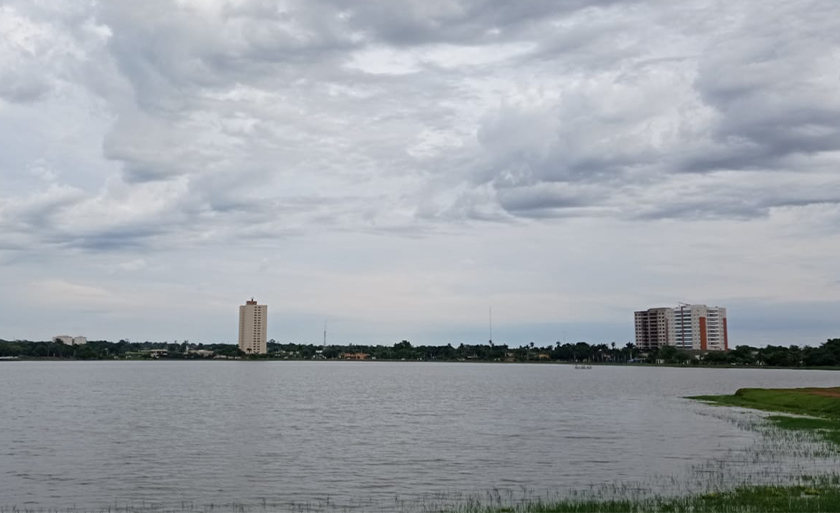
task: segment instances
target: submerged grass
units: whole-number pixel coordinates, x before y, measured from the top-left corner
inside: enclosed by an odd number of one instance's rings
[[[798,480],[803,484],[786,486],[772,485],[741,486],[731,490],[676,497],[628,498],[624,499],[570,498],[552,500],[537,498],[511,505],[488,504],[475,498],[459,505],[443,505],[434,501],[408,505],[398,500],[390,506],[363,503],[343,506],[323,504],[279,504],[275,503],[249,504],[195,504],[190,502],[164,506],[152,504],[134,505],[116,505],[96,510],[71,508],[48,509],[0,506],[0,513],[255,513],[321,513],[326,511],[338,513],[394,513],[401,512],[424,513],[784,513],[813,513],[840,512],[840,474],[815,479],[804,476]]]
[[[614,513],[625,512],[636,513],[647,512],[700,513],[705,512],[736,513],[783,512],[840,512],[840,475],[832,473],[818,478],[802,476],[793,483],[772,485],[747,482],[732,489],[674,497],[661,497],[626,499],[621,498],[604,500],[596,498],[566,499],[544,502],[539,501],[525,504],[518,508],[486,509],[486,513],[520,512],[525,513]],[[790,442],[802,445],[802,456],[808,460],[837,454],[837,447],[840,443],[840,388],[761,389],[750,388],[739,390],[733,395],[691,397],[708,403],[808,416],[802,417],[775,415],[766,417],[768,424],[741,427],[757,429],[782,441],[786,438],[784,431],[791,432]],[[804,440],[793,432],[812,435],[811,439],[824,441],[817,444],[800,444]],[[760,450],[753,453],[753,457],[773,459],[774,455],[759,454]]]
[[[548,504],[538,503],[527,505],[522,510],[508,509],[495,510],[491,513],[515,512],[528,513],[629,513],[655,512],[692,513],[711,512],[729,513],[834,512],[840,511],[840,487],[824,482],[810,486],[752,486],[742,487],[726,492],[697,495],[679,498],[657,498],[639,501],[627,500],[597,501],[562,501]]]
[[[418,510],[424,513],[781,513],[786,512],[795,513],[840,512],[840,474],[827,478],[821,478],[806,484],[790,486],[744,486],[728,491],[692,495],[684,497],[658,497],[646,499],[566,499],[549,501],[538,499],[516,505],[503,506],[483,504],[471,501],[456,507],[448,507],[427,503]],[[95,513],[215,513],[231,511],[237,513],[266,513],[280,511],[303,513],[323,511],[310,505],[282,505],[266,503],[256,505],[234,504],[209,504],[198,506],[192,503],[181,503],[180,507],[130,506],[116,506],[102,509]],[[87,513],[75,508],[47,510],[12,507],[0,507],[0,513]],[[394,504],[391,509],[367,509],[363,504],[334,510],[349,513],[404,511],[399,504]]]
[[[840,388],[817,388],[771,389],[745,388],[739,390],[733,395],[697,396],[689,398],[714,404],[747,408],[775,412],[781,412],[808,416],[810,417],[771,416],[767,418],[773,425],[782,429],[801,431],[808,431],[834,444],[840,445]]]
[[[828,441],[834,444],[840,445],[840,422],[828,419],[803,417],[775,416],[770,416],[766,418],[776,426],[783,429],[807,431],[811,431]]]
[[[733,395],[694,396],[689,398],[722,405],[743,407],[767,411],[782,412],[831,418],[840,421],[840,388],[811,388],[777,389],[742,388]]]

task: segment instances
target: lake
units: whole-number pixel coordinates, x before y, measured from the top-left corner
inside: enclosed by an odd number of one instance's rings
[[[718,466],[756,445],[759,433],[742,427],[743,418],[755,414],[713,407],[681,398],[688,395],[730,393],[741,387],[838,386],[840,374],[829,371],[616,367],[577,370],[570,365],[394,362],[307,362],[159,361],[0,362],[0,507],[101,509],[115,504],[152,505],[200,504],[287,505],[289,509],[387,510],[395,504],[442,503],[473,497],[536,495],[617,483],[645,482],[652,487],[690,488],[698,468]],[[722,478],[749,471],[757,462],[741,462]]]

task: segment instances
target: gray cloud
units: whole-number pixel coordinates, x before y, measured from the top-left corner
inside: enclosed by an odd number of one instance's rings
[[[122,224],[116,228],[104,229],[87,233],[57,234],[52,241],[59,246],[83,249],[89,251],[95,251],[134,250],[148,247],[151,242],[150,239],[167,233],[168,231],[165,226],[155,226],[151,224],[140,224],[136,226]]]
[[[451,281],[450,262],[429,263],[426,248],[447,256],[458,241],[482,237],[485,255],[534,241],[554,241],[555,233],[605,253],[589,224],[609,232],[610,244],[623,244],[638,267],[657,255],[637,246],[654,223],[677,223],[688,231],[698,220],[724,231],[745,222],[770,226],[756,245],[777,248],[776,232],[806,238],[816,254],[832,254],[838,219],[840,140],[836,20],[840,9],[832,0],[802,2],[690,0],[676,4],[658,0],[616,1],[368,0],[349,4],[335,0],[210,2],[127,1],[63,3],[11,0],[0,8],[0,127],[0,135],[9,141],[0,157],[0,256],[20,267],[61,254],[79,280],[97,281],[95,270],[162,255],[191,259],[212,275],[232,258],[277,257],[279,264],[321,276],[306,265],[343,266],[346,253],[391,277],[384,290],[400,290],[401,280],[426,290],[395,270],[403,260]],[[159,284],[181,279],[164,265],[147,265],[135,274],[161,272]],[[481,282],[507,268],[509,259],[474,276]],[[589,257],[564,265],[587,267]],[[357,253],[362,238],[372,253]]]
[[[474,176],[479,182],[490,181],[499,191],[500,205],[512,215],[530,217],[615,214],[632,217],[639,204],[645,205],[643,218],[676,217],[744,218],[768,215],[771,209],[834,202],[835,195],[826,192],[813,199],[801,199],[795,188],[769,195],[775,184],[791,185],[790,175],[819,174],[830,189],[837,190],[831,172],[800,157],[835,152],[839,141],[836,62],[820,48],[837,46],[837,37],[827,13],[836,9],[825,2],[812,2],[811,8],[769,3],[746,13],[729,26],[718,26],[715,38],[699,34],[695,41],[681,40],[671,34],[675,46],[655,48],[661,41],[648,40],[631,14],[619,26],[633,52],[617,52],[607,68],[597,57],[598,43],[585,50],[588,82],[585,88],[560,84],[555,94],[542,91],[537,101],[506,105],[484,119],[477,135],[485,151]],[[545,200],[539,184],[583,183],[600,189],[601,194],[575,198],[574,207],[588,205],[597,209],[536,208]],[[692,177],[681,178],[677,172],[707,172],[717,170],[744,170],[770,172],[746,185],[730,174],[727,184],[718,179],[700,195],[695,193]],[[638,191],[652,191],[664,182],[675,188],[684,183],[681,201],[673,202]],[[781,6],[788,18],[802,23],[773,24]],[[505,204],[503,190],[517,188],[517,203]],[[555,54],[546,58],[562,66],[570,60]],[[653,36],[662,37],[662,26],[647,27]],[[572,77],[580,73],[580,63],[573,58]],[[696,21],[676,18],[671,22],[702,25]],[[536,205],[533,209],[519,208],[522,201]],[[635,204],[622,200],[632,194]],[[659,19],[650,12],[647,20]]]
[[[563,0],[559,1],[539,0],[511,3],[498,0],[467,0],[459,2],[425,2],[417,0],[396,4],[383,0],[370,0],[357,3],[345,11],[350,22],[355,28],[371,34],[377,39],[396,45],[413,45],[431,42],[466,43],[491,41],[500,38],[508,37],[508,33],[516,34],[526,26],[543,23],[547,20],[584,9],[615,4],[614,0],[596,2],[575,0]],[[322,2],[338,12],[347,8],[344,2],[332,1]]]
[[[19,72],[0,77],[0,96],[11,102],[19,102],[23,103],[36,101],[44,97],[50,90],[50,86],[36,77]]]
[[[688,170],[723,169],[775,169],[788,167],[785,157],[797,154],[815,154],[840,150],[840,102],[836,94],[838,61],[823,49],[840,46],[840,39],[831,20],[836,13],[826,2],[811,2],[795,6],[771,1],[746,18],[736,32],[714,43],[700,61],[696,87],[704,101],[720,114],[711,126],[712,146],[706,154],[690,158],[685,165]],[[772,23],[781,18],[796,19],[796,23]]]
[[[108,100],[115,121],[103,138],[103,157],[118,163],[127,184],[183,180],[185,197],[171,198],[182,222],[198,224],[211,213],[236,224],[238,211],[271,217],[298,199],[327,195],[354,199],[308,216],[321,222],[388,216],[399,203],[417,222],[465,219],[499,220],[550,216],[743,217],[767,215],[771,208],[792,205],[783,196],[715,201],[716,192],[678,204],[644,196],[657,183],[679,187],[678,171],[701,172],[718,169],[792,171],[792,156],[829,152],[839,142],[829,59],[816,52],[817,44],[836,42],[824,2],[814,2],[811,10],[787,6],[789,18],[813,22],[804,34],[793,23],[772,31],[766,28],[773,5],[732,9],[750,14],[716,26],[703,17],[718,7],[698,0],[669,15],[659,3],[530,2],[515,4],[485,0],[443,3],[413,2],[399,6],[370,0],[348,8],[331,1],[278,4],[255,1],[223,6],[189,2],[175,9],[165,2],[130,3],[110,2],[62,14],[52,39],[42,31],[40,47],[49,48],[58,41],[74,41],[78,50],[96,54],[100,66],[89,69],[93,77],[113,84],[106,92],[82,80],[90,91]],[[473,67],[458,52],[510,43],[532,45],[490,66]],[[28,10],[33,23],[60,15],[60,10],[39,7]],[[364,182],[390,183],[372,204]],[[270,195],[248,184],[250,178],[290,192]],[[28,101],[42,100],[48,90],[32,86]],[[490,183],[493,193],[471,194],[468,189]],[[760,188],[737,187],[742,194],[759,194]],[[18,6],[14,18],[26,20],[27,10]],[[516,81],[520,72],[529,76],[530,86]],[[435,142],[411,148],[421,136]],[[628,195],[647,207],[628,207]],[[360,216],[356,201],[368,202]]]

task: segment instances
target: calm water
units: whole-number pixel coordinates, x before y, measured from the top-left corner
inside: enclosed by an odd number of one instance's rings
[[[297,503],[349,505],[481,493],[491,490],[563,490],[603,483],[637,481],[659,476],[685,476],[692,466],[717,461],[755,442],[757,433],[739,428],[714,408],[680,398],[687,395],[729,393],[740,387],[838,386],[840,373],[817,371],[598,367],[584,372],[565,365],[469,364],[335,362],[107,362],[0,362],[0,506],[101,508],[118,503],[174,503],[182,501],[223,504]]]

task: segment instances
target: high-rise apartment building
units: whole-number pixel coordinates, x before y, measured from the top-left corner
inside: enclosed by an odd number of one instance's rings
[[[694,305],[682,304],[675,308],[653,308],[648,310],[635,312],[636,346],[642,349],[652,349],[670,345],[687,350],[728,350],[728,334],[726,309],[721,307],[708,307],[704,305]]]
[[[674,322],[674,310],[671,308],[652,308],[647,310],[635,312],[635,322],[636,346],[641,349],[655,349],[666,345],[670,345],[669,341],[673,340]]]
[[[728,339],[726,313],[726,309],[721,307],[708,307],[704,305],[681,305],[674,309],[674,345],[681,349],[694,350],[728,350]]]
[[[267,354],[266,337],[267,315],[267,305],[258,305],[253,298],[239,307],[239,340],[238,344],[240,349],[247,354]]]

